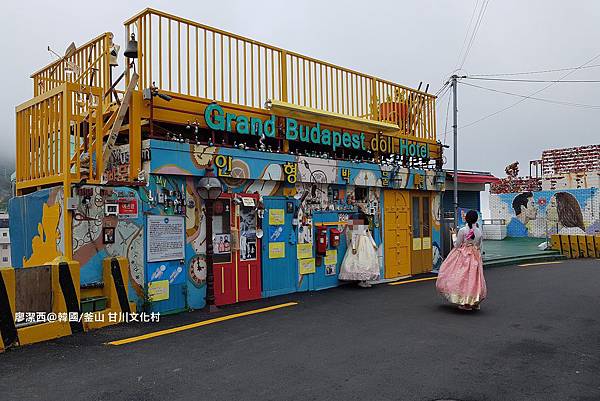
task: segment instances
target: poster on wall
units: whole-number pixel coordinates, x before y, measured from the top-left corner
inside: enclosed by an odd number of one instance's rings
[[[336,274],[336,265],[334,264],[330,265],[326,265],[325,268],[325,275],[327,276],[331,276]]]
[[[148,283],[148,296],[149,300],[153,302],[157,301],[161,301],[169,299],[169,280],[162,280],[158,281],[155,281]]]
[[[227,233],[221,234],[215,234],[213,238],[213,253],[218,255],[219,254],[227,254],[231,252],[231,234]]]
[[[303,259],[299,260],[299,274],[303,275],[315,273],[316,268],[315,265],[315,258],[309,258],[307,259]]]
[[[335,265],[337,262],[337,250],[327,250],[326,253],[324,260],[325,265]]]
[[[247,239],[243,236],[239,239],[241,240],[240,249],[240,260],[255,260],[257,257],[257,244],[256,239]]]
[[[422,248],[423,250],[427,250],[431,249],[431,237],[424,237],[422,240]]]
[[[180,260],[185,258],[185,222],[183,216],[148,216],[147,221],[147,258],[148,262],[175,260]]]
[[[297,247],[297,258],[300,259],[304,259],[311,258],[313,254],[312,247],[313,249],[312,244],[308,243],[303,243],[305,244],[298,244]]]
[[[285,243],[283,242],[273,242],[269,243],[269,257],[270,259],[283,258],[285,257]]]
[[[269,212],[269,225],[282,225],[286,222],[285,221],[284,209],[270,209]]]
[[[256,227],[257,229],[256,213],[254,209],[249,207],[242,207],[240,211],[240,234],[239,238],[240,242],[239,247],[241,260],[253,260],[257,259],[257,246]],[[254,198],[245,198],[244,196],[243,200],[249,200],[254,201]]]
[[[134,219],[138,217],[138,204],[136,198],[122,198],[118,200],[118,217],[124,219]]]

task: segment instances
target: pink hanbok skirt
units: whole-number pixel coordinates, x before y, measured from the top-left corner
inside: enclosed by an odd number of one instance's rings
[[[481,254],[478,248],[470,244],[463,244],[462,246],[453,249],[441,265],[436,283],[436,290],[452,304],[466,306],[478,306],[480,302],[486,298],[487,292],[486,284],[483,272],[483,266]]]

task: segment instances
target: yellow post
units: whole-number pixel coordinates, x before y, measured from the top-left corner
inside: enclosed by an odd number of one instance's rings
[[[281,51],[280,54],[280,58],[281,78],[282,82],[281,83],[281,100],[287,103],[288,99],[287,76],[287,52],[285,51]]]
[[[579,244],[578,240],[577,235],[568,235],[569,240],[571,249],[571,257],[574,258],[579,258],[580,256]]]
[[[572,257],[571,248],[569,237],[568,235],[561,234],[560,236],[559,234],[561,245],[561,250],[562,254],[569,258],[571,258]]]
[[[72,260],[72,229],[71,212],[67,209],[68,200],[71,195],[70,142],[70,126],[71,96],[68,85],[66,82],[63,86],[63,108],[62,125],[61,129],[62,133],[62,155],[64,184],[63,187],[63,199],[64,227],[63,233],[64,255],[69,261]]]
[[[584,235],[577,235],[577,237],[579,248],[579,253],[581,257],[586,258],[591,256],[588,249],[587,245],[586,236]]]
[[[141,169],[141,117],[142,97],[140,91],[134,91],[132,94],[132,101],[129,110],[129,149],[130,157],[129,176],[131,181],[136,180]]]
[[[378,121],[379,121],[379,113],[377,101],[377,83],[376,79],[371,78],[371,119]]]

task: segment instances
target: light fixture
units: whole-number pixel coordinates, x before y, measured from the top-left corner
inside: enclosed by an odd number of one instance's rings
[[[198,194],[202,200],[214,200],[218,198],[221,194],[223,192],[223,188],[220,180],[212,174],[212,169],[207,169],[207,174],[199,180],[197,188]]]

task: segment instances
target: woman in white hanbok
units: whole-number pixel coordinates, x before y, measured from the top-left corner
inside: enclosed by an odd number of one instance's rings
[[[348,247],[340,268],[339,280],[359,281],[360,287],[370,287],[369,281],[379,280],[380,272],[377,251],[377,246],[367,225],[349,225],[347,228],[347,234],[346,236]]]

